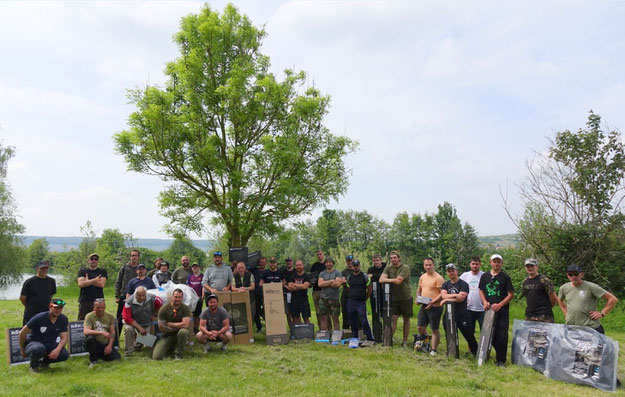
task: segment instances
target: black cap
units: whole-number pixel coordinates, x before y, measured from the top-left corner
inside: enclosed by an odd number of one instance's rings
[[[141,267],[146,268],[145,264],[140,263],[140,264],[137,265],[137,269]]]
[[[583,271],[580,266],[575,264],[572,264],[567,267],[566,272],[583,272]]]
[[[57,307],[59,307],[59,306],[63,307],[67,304],[66,303],[63,299],[57,298],[52,298],[50,301],[50,303]]]
[[[40,261],[36,264],[35,268],[48,267],[50,267],[49,262],[47,261]]]
[[[217,300],[218,300],[218,299],[217,295],[213,294],[209,294],[207,297],[207,303],[210,299],[214,299],[213,298]]]
[[[360,264],[359,260],[355,259],[354,261],[353,259],[352,266],[360,266]]]

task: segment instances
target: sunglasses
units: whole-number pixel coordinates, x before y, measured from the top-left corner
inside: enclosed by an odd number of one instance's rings
[[[51,301],[52,304],[58,306],[65,306],[66,304],[66,302],[64,300],[60,299],[56,299]]]
[[[572,277],[580,275],[579,274],[579,272],[567,272],[567,275]]]

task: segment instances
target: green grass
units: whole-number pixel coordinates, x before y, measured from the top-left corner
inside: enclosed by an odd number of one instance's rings
[[[87,357],[73,357],[67,362],[53,365],[48,372],[34,375],[29,373],[26,365],[9,367],[4,360],[0,367],[4,373],[0,389],[1,396],[142,396],[237,395],[309,396],[328,395],[423,395],[434,396],[451,395],[538,396],[585,396],[606,394],[598,390],[551,380],[529,368],[516,366],[510,363],[506,368],[499,368],[490,363],[480,367],[466,355],[457,361],[445,358],[443,342],[440,356],[434,357],[398,347],[388,348],[381,347],[350,349],[344,346],[332,346],[305,341],[297,341],[281,346],[266,346],[264,335],[256,334],[256,344],[250,346],[232,345],[227,353],[215,352],[205,355],[198,345],[192,346],[182,361],[165,360],[158,362],[151,360],[146,351],[113,363],[103,363],[94,368],[87,368]],[[15,327],[21,324],[22,307],[18,301],[0,301],[0,328]],[[603,322],[608,335],[622,344],[625,340],[625,314],[620,306]],[[56,295],[69,301],[64,313],[73,321],[77,316],[77,287],[61,287]],[[511,318],[523,318],[524,305],[516,301],[511,308]],[[461,355],[469,349],[461,338]],[[562,322],[562,314],[556,309],[556,321]],[[5,343],[1,342],[0,353],[5,358]],[[619,365],[623,367],[623,354],[619,353]],[[412,319],[413,332],[416,332],[416,319]],[[106,296],[113,296],[112,290],[106,289]],[[114,311],[114,303],[109,305],[109,311]],[[625,378],[623,371],[619,371],[619,378]],[[621,388],[616,394],[625,395]]]

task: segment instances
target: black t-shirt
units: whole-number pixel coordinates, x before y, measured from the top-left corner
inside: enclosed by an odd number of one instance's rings
[[[550,300],[549,299],[549,293],[554,291],[553,285],[549,279],[540,274],[533,278],[527,277],[523,282],[523,295],[525,295],[527,305],[525,313],[526,317],[540,316],[545,315],[553,317],[553,312]]]
[[[319,273],[323,272],[326,268],[324,263],[319,262],[315,262],[311,267],[310,272],[310,276],[312,280],[313,287],[313,291],[321,291],[321,289],[317,284]]]
[[[262,271],[257,267],[254,268],[250,270],[250,271],[254,277],[255,286],[254,293],[257,296],[261,296],[262,298],[262,287],[260,287],[260,283],[262,276],[263,271]]]
[[[92,285],[80,289],[79,302],[92,302],[99,298],[104,298],[103,288]],[[81,268],[78,272],[77,278],[85,277],[89,280],[95,278],[99,275],[102,277],[106,278],[108,277],[106,269],[97,268],[94,270],[87,268]]]
[[[48,276],[42,279],[36,276],[33,276],[24,282],[20,295],[26,296],[25,314],[28,314],[29,318],[36,314],[49,310],[49,304],[52,297],[56,292],[56,283],[54,279]]]
[[[290,270],[287,270],[285,266],[284,268],[281,269],[282,275],[282,279],[288,281],[291,275],[296,273],[295,267]],[[283,293],[285,294],[288,292],[289,292],[286,288],[286,284],[283,289]]]
[[[441,288],[442,290],[446,290],[448,294],[456,294],[462,292],[466,292],[468,297],[469,290],[470,292],[469,284],[462,279],[458,279],[457,283],[454,284],[450,279],[444,282]],[[467,298],[461,302],[455,304],[456,313],[460,311],[467,311]]]
[[[298,275],[296,271],[294,271],[288,276],[290,277],[286,279],[287,283],[293,282],[295,284],[300,285],[311,281],[310,277],[308,273],[303,273],[302,275]],[[295,291],[291,291],[291,302],[301,303],[302,302],[307,301],[308,297],[308,290],[299,290]]]
[[[387,264],[383,263],[382,264],[378,269],[374,266],[372,266],[367,270],[367,274],[370,275],[372,283],[373,282],[379,282],[380,277],[382,274],[386,265]]]
[[[365,301],[367,298],[367,286],[370,284],[370,280],[368,276],[361,272],[360,271],[357,275],[353,273],[349,274],[346,278],[348,287],[348,298],[352,300],[361,301]]]
[[[43,343],[48,351],[52,350],[57,347],[60,340],[60,332],[68,332],[68,319],[64,314],[60,314],[56,321],[52,323],[49,316],[49,310],[38,314],[31,318],[27,324],[28,328],[32,331],[27,340],[29,342],[33,341]]]
[[[271,269],[266,269],[262,274],[261,278],[264,284],[265,283],[281,283],[284,278],[282,272],[277,269],[274,271],[269,270]]]
[[[509,292],[515,292],[510,277],[505,272],[501,271],[500,273],[493,277],[490,272],[484,272],[480,279],[479,285],[479,289],[483,291],[487,301],[491,304],[498,303],[504,300]],[[499,310],[507,314],[509,310],[509,304],[507,304]]]

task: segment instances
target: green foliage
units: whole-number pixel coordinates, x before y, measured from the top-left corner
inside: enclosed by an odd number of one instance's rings
[[[305,213],[344,193],[347,187],[348,171],[343,161],[344,156],[356,149],[357,143],[345,137],[332,135],[322,123],[329,106],[329,98],[314,87],[306,87],[306,73],[285,69],[281,82],[269,70],[269,58],[259,51],[266,32],[256,27],[232,5],[227,5],[221,15],[206,5],[199,14],[183,17],[180,31],[173,37],[180,51],[180,57],[167,64],[165,71],[168,80],[164,88],[149,86],[131,91],[128,98],[138,109],[129,116],[129,129],[115,135],[116,152],[124,156],[130,170],[160,177],[167,185],[160,195],[161,212],[172,220],[168,230],[174,234],[184,231],[199,231],[205,229],[203,214],[213,214],[212,223],[224,226],[229,246],[246,245],[255,234],[272,235],[278,232],[280,223],[296,215]]]
[[[167,250],[163,252],[163,256],[170,264],[170,272],[178,266],[180,266],[180,259],[185,255],[189,257],[191,263],[198,263],[203,268],[205,268],[207,264],[207,258],[206,253],[194,246],[189,238],[178,235]]]
[[[1,285],[20,275],[27,262],[27,253],[19,236],[25,230],[24,226],[19,223],[15,215],[15,206],[9,185],[7,181],[7,169],[8,163],[15,153],[13,148],[9,146],[4,146],[0,141],[0,285]]]
[[[523,217],[517,221],[519,232],[526,250],[538,259],[541,264],[541,271],[547,273],[555,283],[567,282],[564,271],[567,265],[574,263],[579,265],[586,271],[586,278],[621,296],[625,296],[625,276],[622,271],[625,261],[625,217],[620,210],[625,194],[625,151],[620,134],[617,130],[606,132],[601,128],[601,118],[591,111],[589,115],[586,129],[580,129],[576,132],[566,131],[557,133],[547,155],[538,155],[528,166],[528,176],[520,187],[525,206]]]
[[[35,266],[39,262],[43,260],[50,260],[49,255],[50,251],[48,241],[44,238],[40,238],[33,241],[28,248],[28,264],[31,266]]]

